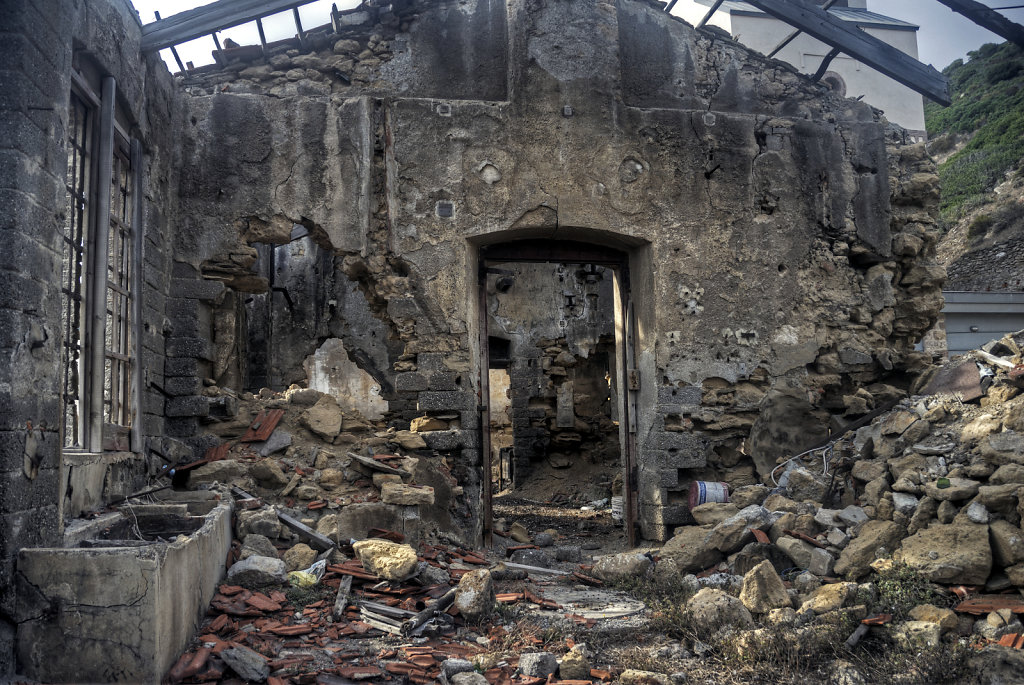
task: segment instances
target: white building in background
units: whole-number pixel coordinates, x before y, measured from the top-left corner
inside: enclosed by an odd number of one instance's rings
[[[845,54],[833,58],[823,81],[847,97],[863,97],[864,101],[884,111],[888,120],[909,130],[913,139],[925,140],[923,96]],[[744,1],[726,0],[708,23],[723,29],[739,42],[766,55],[796,29]],[[917,33],[919,26],[872,12],[866,9],[866,0],[838,0],[828,11],[836,18],[855,24],[866,32],[918,59]],[[802,33],[775,56],[791,64],[804,73],[815,74],[830,50],[830,46],[806,34]],[[713,0],[679,0],[671,12],[695,26],[704,17],[713,4]],[[814,0],[820,6],[824,0]]]

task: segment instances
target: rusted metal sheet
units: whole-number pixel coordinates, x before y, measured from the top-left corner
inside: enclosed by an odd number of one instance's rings
[[[247,431],[240,440],[240,442],[259,442],[266,441],[271,435],[281,419],[284,415],[284,410],[280,409],[262,410],[254,420]]]
[[[968,599],[955,606],[955,612],[982,615],[1008,608],[1015,613],[1024,614],[1024,599],[1018,594],[1011,595],[984,595]]]

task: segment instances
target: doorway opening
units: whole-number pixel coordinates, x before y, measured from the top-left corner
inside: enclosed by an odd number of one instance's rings
[[[554,529],[562,540],[575,539],[583,546],[636,544],[635,422],[630,420],[636,398],[628,380],[635,371],[633,314],[629,301],[628,255],[622,251],[582,242],[525,240],[480,248],[481,374],[484,472],[491,480],[484,488],[484,534],[520,523],[533,533]]]

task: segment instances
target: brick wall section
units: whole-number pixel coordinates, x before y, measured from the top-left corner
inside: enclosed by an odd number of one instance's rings
[[[15,617],[12,582],[15,552],[22,547],[57,543],[61,532],[58,507],[60,479],[59,459],[60,381],[60,235],[64,210],[65,136],[70,87],[68,80],[71,58],[69,17],[57,0],[5,0],[0,6],[0,246],[0,389],[0,578],[7,579],[0,584],[0,676],[13,672]],[[24,455],[34,442],[40,472],[32,481],[23,474]],[[27,422],[33,425],[32,437],[28,435]]]

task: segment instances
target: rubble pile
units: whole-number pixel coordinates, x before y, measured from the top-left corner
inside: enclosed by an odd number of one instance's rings
[[[887,629],[894,638],[938,645],[965,639],[1018,647],[1024,644],[1024,629],[1018,615],[1024,612],[1024,429],[1024,335],[1024,331],[987,345],[981,350],[924,374],[911,389],[915,392],[869,422],[799,456],[779,459],[769,483],[736,488],[725,502],[708,502],[691,508],[695,524],[678,528],[661,550],[658,566],[698,579],[711,577],[736,596],[704,588],[687,603],[687,609],[705,623],[726,625],[754,636],[766,630],[796,629],[849,617],[876,625],[893,622]],[[933,585],[939,607],[924,603],[909,610],[870,616],[885,609],[878,593],[883,578],[918,578]]]
[[[905,649],[962,645],[1024,647],[1024,530],[1024,363],[1024,331],[921,376],[908,396],[804,454],[779,459],[768,483],[734,488],[726,500],[692,506],[693,525],[679,527],[664,547],[586,558],[599,544],[573,545],[556,530],[528,530],[520,521],[498,522],[494,548],[475,552],[439,527],[421,525],[442,506],[450,516],[458,485],[441,460],[422,451],[415,432],[389,430],[344,414],[329,397],[302,389],[241,399],[244,411],[216,428],[222,436],[245,432],[186,468],[193,488],[221,480],[234,486],[237,537],[226,580],[212,603],[202,633],[167,677],[173,682],[231,682],[231,678],[273,683],[398,682],[505,683],[682,682],[685,672],[657,673],[633,669],[615,660],[615,651],[580,644],[603,624],[628,625],[652,651],[674,654],[668,663],[699,668],[728,644],[732,654],[754,656],[763,640],[784,636],[798,646],[844,626],[847,651],[864,641]],[[670,637],[647,630],[651,609],[635,624],[608,609],[623,598],[610,591],[642,580],[684,588],[678,607],[684,625],[703,627],[699,635]],[[598,591],[606,613],[588,614],[569,603],[567,595]],[[855,664],[841,664],[843,673],[863,676]],[[443,497],[425,481],[445,483]]]

